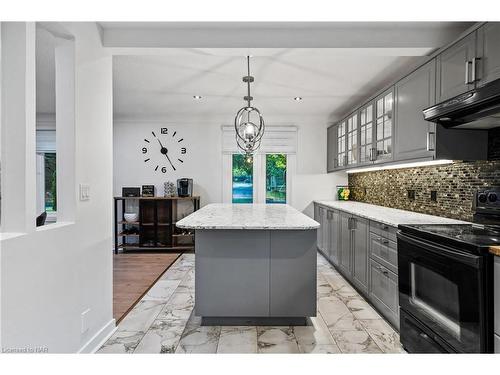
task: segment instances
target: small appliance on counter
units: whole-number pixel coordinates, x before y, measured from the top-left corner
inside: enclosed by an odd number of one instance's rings
[[[189,178],[182,178],[177,180],[177,186],[178,196],[181,197],[190,197],[192,196],[193,188],[193,180]]]
[[[500,244],[500,188],[483,188],[476,192],[474,200],[475,213],[471,224],[434,224],[400,225],[397,236],[398,258],[398,279],[400,314],[400,339],[403,346],[408,352],[421,353],[494,353],[494,330],[493,257],[489,248]]]
[[[142,196],[145,197],[155,197],[155,186],[153,185],[143,185],[142,188]]]
[[[337,185],[337,199],[340,200],[345,200],[345,201],[349,200],[350,195],[350,191],[348,186]]]
[[[141,189],[138,187],[122,187],[122,197],[140,197],[141,193]]]

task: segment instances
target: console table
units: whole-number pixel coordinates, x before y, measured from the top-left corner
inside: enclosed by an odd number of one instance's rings
[[[115,255],[121,248],[123,251],[134,250],[194,250],[194,232],[189,230],[184,230],[176,227],[177,221],[181,219],[178,215],[178,206],[179,202],[191,201],[192,205],[192,212],[197,211],[200,207],[200,196],[194,196],[192,197],[114,197],[114,225]],[[138,217],[137,221],[131,222],[126,221],[124,216],[127,202],[138,202]]]

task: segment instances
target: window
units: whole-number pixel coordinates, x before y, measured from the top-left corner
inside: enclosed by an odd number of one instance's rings
[[[232,203],[253,203],[253,159],[247,160],[244,154],[232,154]]]
[[[46,213],[54,213],[57,211],[56,190],[56,153],[46,153],[42,156],[44,156],[44,205]]]
[[[37,216],[43,212],[47,212],[47,221],[52,222],[56,221],[57,205],[57,185],[56,162],[56,131],[52,130],[37,130],[36,134],[37,162],[36,166],[37,180]]]
[[[271,203],[269,204],[277,203],[286,204],[286,192],[287,190],[286,181],[287,159],[286,154],[266,154],[266,203]]]

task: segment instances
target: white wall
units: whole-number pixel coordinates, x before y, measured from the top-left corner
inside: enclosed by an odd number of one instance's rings
[[[221,126],[223,119],[212,119],[205,121],[198,119],[185,119],[174,121],[167,119],[163,121],[129,120],[121,118],[114,121],[114,194],[121,195],[122,186],[140,186],[146,184],[155,184],[159,195],[163,195],[163,183],[169,180],[174,182],[181,177],[189,177],[194,179],[194,194],[200,195],[202,205],[222,201],[222,137]],[[326,127],[325,122],[315,118],[293,118],[288,122],[280,118],[274,122],[272,118],[266,118],[267,125],[297,125],[298,132],[297,172],[292,190],[294,206],[298,209],[312,215],[313,211],[311,203],[313,199],[332,199],[335,185],[347,183],[346,173],[326,174]],[[145,145],[144,138],[150,138],[151,131],[159,132],[160,127],[168,127],[170,133],[175,131],[183,136],[187,152],[184,162],[175,173],[166,163],[168,172],[164,174],[154,171],[155,164],[145,163],[141,148]],[[159,155],[159,146],[154,151]]]
[[[62,25],[67,32],[75,37],[76,83],[75,147],[73,164],[75,180],[69,188],[75,204],[73,221],[65,221],[37,229],[26,226],[18,236],[0,239],[1,291],[1,340],[3,348],[31,348],[35,346],[45,346],[51,352],[66,352],[89,351],[115,327],[112,315],[112,238],[112,59],[101,47],[98,30],[94,23],[69,23]],[[89,201],[76,201],[79,183],[90,184],[91,197]],[[14,162],[13,156],[2,147],[5,163]],[[90,308],[85,321],[86,331],[82,332],[81,313]],[[34,221],[34,213],[30,210],[22,213],[30,224]],[[35,176],[30,173],[24,176],[26,185],[34,182]],[[4,131],[2,141],[4,146],[13,139],[6,139]],[[24,199],[31,202],[37,198],[27,194]],[[2,169],[2,181],[9,178]],[[3,212],[4,219],[9,217],[9,212]],[[35,29],[28,27],[28,35]],[[21,120],[18,126],[27,126]],[[34,132],[34,126],[30,126],[29,132]]]

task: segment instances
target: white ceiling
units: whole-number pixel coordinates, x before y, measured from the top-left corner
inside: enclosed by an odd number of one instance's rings
[[[118,119],[157,119],[176,122],[213,121],[220,123],[232,123],[234,114],[244,103],[242,98],[246,93],[246,88],[241,79],[246,73],[245,55],[251,54],[251,73],[256,79],[252,86],[253,104],[272,122],[286,122],[302,116],[314,117],[326,124],[337,119],[353,106],[368,98],[395,78],[403,74],[437,48],[452,40],[471,23],[373,23],[257,24],[210,24],[196,25],[181,23],[101,23],[104,46],[113,54],[114,117]],[[37,28],[37,113],[55,113],[54,57],[54,38],[45,30]],[[266,36],[274,44],[283,41],[282,47],[295,44],[311,46],[327,44],[336,48],[255,48],[261,45],[267,46]],[[214,46],[224,41],[239,48],[169,48],[182,43],[187,47],[194,44]],[[239,34],[243,41],[240,46],[237,38],[230,38]],[[292,99],[299,95],[304,99],[298,103]],[[326,42],[316,40],[325,35],[329,36]],[[202,95],[202,100],[193,100],[193,95]]]
[[[251,53],[251,74],[256,78],[251,88],[255,104],[265,116],[278,119],[302,116],[318,116],[326,121],[341,115],[349,105],[362,100],[379,89],[389,80],[423,58],[413,54],[426,55],[429,49],[408,49],[404,51],[389,49],[232,49],[174,49],[166,56],[115,56],[113,65],[114,81],[114,104],[115,118],[158,118],[175,121],[201,119],[211,119],[231,123],[236,112],[244,104],[243,97],[246,93],[246,85],[241,81],[246,72],[245,53]],[[298,103],[292,99],[298,95],[304,99]],[[202,95],[202,100],[193,100],[193,95]]]

